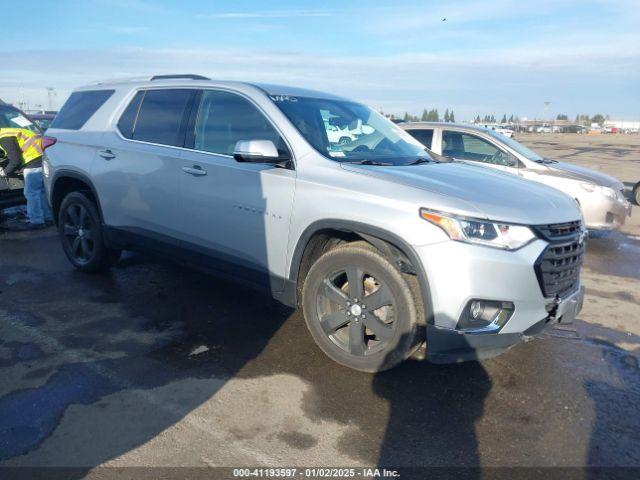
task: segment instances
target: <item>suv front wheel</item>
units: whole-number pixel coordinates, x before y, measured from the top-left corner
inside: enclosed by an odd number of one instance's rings
[[[103,270],[116,263],[120,256],[120,251],[107,248],[104,243],[100,217],[96,205],[83,192],[72,192],[65,197],[61,204],[58,215],[58,229],[64,252],[76,269],[86,272],[95,272]]]
[[[305,321],[309,330],[319,347],[333,360],[347,367],[366,372],[377,372],[392,368],[406,359],[420,346],[419,325],[423,320],[422,306],[415,276],[403,274],[377,250],[364,241],[340,246],[323,254],[312,266],[305,280],[302,296]]]

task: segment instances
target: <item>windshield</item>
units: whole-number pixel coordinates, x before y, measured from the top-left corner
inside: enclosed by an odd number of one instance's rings
[[[311,145],[324,156],[333,160],[343,162],[367,162],[396,165],[404,165],[412,163],[419,159],[432,160],[422,145],[407,133],[373,110],[361,104],[347,101],[273,95],[272,99],[275,103]]]
[[[492,130],[488,130],[487,133],[502,143],[505,144],[526,158],[533,161],[539,161],[544,159],[541,156],[532,150],[526,147],[515,140],[504,135],[498,132]]]
[[[18,110],[14,108],[4,106],[0,108],[0,128],[22,128],[37,133],[41,133],[38,127]]]

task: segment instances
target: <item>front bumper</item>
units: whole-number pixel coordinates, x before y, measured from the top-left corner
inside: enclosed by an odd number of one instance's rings
[[[439,328],[434,325],[427,325],[427,358],[434,363],[455,363],[482,359],[497,356],[516,344],[521,342],[524,337],[536,336],[557,324],[571,324],[582,308],[584,296],[584,287],[581,287],[570,295],[558,302],[556,310],[521,333],[466,333],[460,330]]]
[[[623,226],[627,218],[631,216],[632,206],[626,199],[613,199],[603,196],[598,200],[593,195],[586,199],[581,199],[581,207],[587,229],[591,231],[609,231],[617,229]]]
[[[529,335],[561,321],[573,304],[575,312],[582,304],[583,290],[580,286],[559,300],[544,297],[534,268],[537,259],[549,244],[539,239],[521,249],[512,252],[486,247],[451,241],[416,248],[425,270],[431,294],[432,314],[427,327],[427,357],[434,362],[452,362],[484,358],[498,354],[521,340],[523,335]],[[493,332],[471,333],[457,329],[458,322],[467,303],[473,299],[478,299],[513,302],[515,308],[512,316],[497,333]]]

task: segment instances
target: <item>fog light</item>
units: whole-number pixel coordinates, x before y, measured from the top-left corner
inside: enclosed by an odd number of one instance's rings
[[[515,308],[512,302],[490,300],[474,299],[468,302],[459,320],[457,328],[460,330],[482,332],[497,332],[510,319],[513,314]]]
[[[470,309],[471,317],[475,320],[476,320],[480,318],[484,310],[484,306],[482,302],[480,301],[475,300],[471,302]]]

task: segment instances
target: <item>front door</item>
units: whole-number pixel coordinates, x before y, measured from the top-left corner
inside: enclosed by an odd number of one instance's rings
[[[266,117],[252,102],[238,94],[220,90],[203,90],[193,123],[193,150],[183,152],[181,182],[184,209],[181,226],[188,244],[199,253],[202,262],[212,262],[211,267],[255,283],[269,286],[272,291],[281,291],[285,274],[286,257],[289,227],[295,188],[295,170],[267,164],[237,162],[233,157],[234,146],[238,140],[271,140],[284,155],[288,149],[277,131]]]
[[[448,156],[461,161],[481,164],[494,169],[511,173],[518,174],[518,169],[510,155],[487,140],[477,135],[450,130],[443,130],[441,143],[442,155]]]

